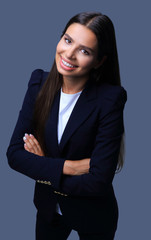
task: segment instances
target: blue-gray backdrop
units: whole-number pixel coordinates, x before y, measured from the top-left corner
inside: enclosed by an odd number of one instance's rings
[[[6,0],[0,2],[0,22],[1,26],[0,37],[0,57],[1,61],[0,68],[0,98],[1,112],[0,137],[1,145],[0,176],[0,239],[5,240],[15,239],[20,240],[34,239],[35,217],[36,211],[32,202],[34,187],[34,181],[9,168],[5,154],[13,130],[15,125],[27,86],[31,72],[38,67],[49,71],[54,57],[56,45],[59,40],[62,31],[68,19],[77,13],[84,11],[99,11],[109,16],[112,20],[115,27],[117,42],[120,65],[122,84],[126,89],[128,93],[128,100],[125,109],[126,151],[126,156],[125,165],[121,173],[117,174],[114,180],[114,186],[119,205],[120,214],[118,228],[115,239],[120,240],[136,239],[139,240],[150,239],[150,205],[151,201],[150,186],[150,170],[151,166],[150,161],[150,124],[151,120],[149,104],[150,94],[150,50],[151,37],[149,33],[150,29],[150,6],[149,1],[139,1],[103,0],[83,1],[79,0],[73,1],[63,0],[65,1],[35,0],[26,1],[16,0]],[[73,230],[68,240],[75,240],[79,236]]]

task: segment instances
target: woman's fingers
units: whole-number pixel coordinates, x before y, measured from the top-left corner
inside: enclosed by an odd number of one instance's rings
[[[25,145],[24,145],[26,150],[28,151],[36,154],[36,149],[34,145],[32,140],[30,138],[28,134],[25,134],[24,138],[23,139],[25,143]]]
[[[31,143],[32,141],[33,146],[35,146],[37,151],[41,151],[41,148],[38,141],[36,139],[31,133],[29,136],[30,138]]]
[[[24,147],[25,149],[26,150],[32,153],[36,154],[40,156],[44,156],[43,152],[40,146],[38,141],[36,139],[32,134],[28,135],[30,134],[25,134],[25,137],[24,135],[23,139],[25,143]]]
[[[30,146],[28,142],[27,141],[24,145],[25,150],[32,153],[35,153],[34,149]]]
[[[43,156],[44,156],[43,150],[42,149],[39,143],[35,137],[31,134],[28,136],[30,136],[36,149],[38,155]]]
[[[30,152],[33,153],[37,154],[37,148],[34,142],[28,134],[25,134],[24,139],[25,145],[25,149]]]
[[[27,146],[30,151],[36,153],[36,147],[33,141],[28,134],[25,134],[24,140]]]

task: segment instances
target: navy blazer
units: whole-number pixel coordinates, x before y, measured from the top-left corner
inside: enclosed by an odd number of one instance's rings
[[[59,145],[57,138],[57,131],[60,91],[56,94],[45,128],[45,139],[47,152],[47,156],[42,157],[28,152],[24,149],[24,144],[23,137],[25,133],[32,133],[34,136],[34,129],[32,119],[34,105],[36,97],[47,77],[49,73],[39,69],[32,72],[22,107],[7,152],[8,162],[11,168],[35,180],[36,180],[34,199],[34,203],[39,211],[47,216],[51,220],[56,208],[56,203],[59,202],[62,212],[66,219],[71,225],[73,229],[77,230],[82,229],[83,231],[88,229],[97,232],[100,228],[100,223],[104,226],[109,225],[116,227],[118,214],[116,201],[112,185],[112,181],[114,176],[117,165],[120,148],[121,139],[124,131],[123,116],[123,111],[127,96],[126,92],[123,87],[106,84],[98,85],[90,80],[86,84],[73,110],[65,129]],[[82,159],[84,158],[90,158],[90,166],[89,173],[76,176],[63,175],[62,172],[65,159],[74,160]]]

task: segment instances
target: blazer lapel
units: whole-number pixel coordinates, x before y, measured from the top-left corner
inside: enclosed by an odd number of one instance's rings
[[[68,121],[64,131],[59,145],[58,142],[58,117],[59,109],[60,95],[60,91],[57,93],[52,106],[46,125],[45,132],[46,145],[48,152],[51,156],[52,157],[60,157],[60,155],[68,141],[72,135],[78,128],[89,116],[95,109],[96,105],[96,87],[92,82],[88,81],[77,102],[74,108]]]
[[[65,146],[72,135],[77,129],[88,117],[94,110],[96,105],[96,87],[90,82],[88,82],[85,88],[81,94],[74,108],[68,121],[62,136],[59,146],[60,151],[62,152]]]

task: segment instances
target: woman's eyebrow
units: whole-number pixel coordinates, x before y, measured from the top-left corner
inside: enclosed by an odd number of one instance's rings
[[[94,50],[86,46],[82,45],[79,46],[82,47],[92,52],[93,54],[94,52]],[[74,42],[74,41],[67,33],[63,34],[68,37],[70,40]]]

